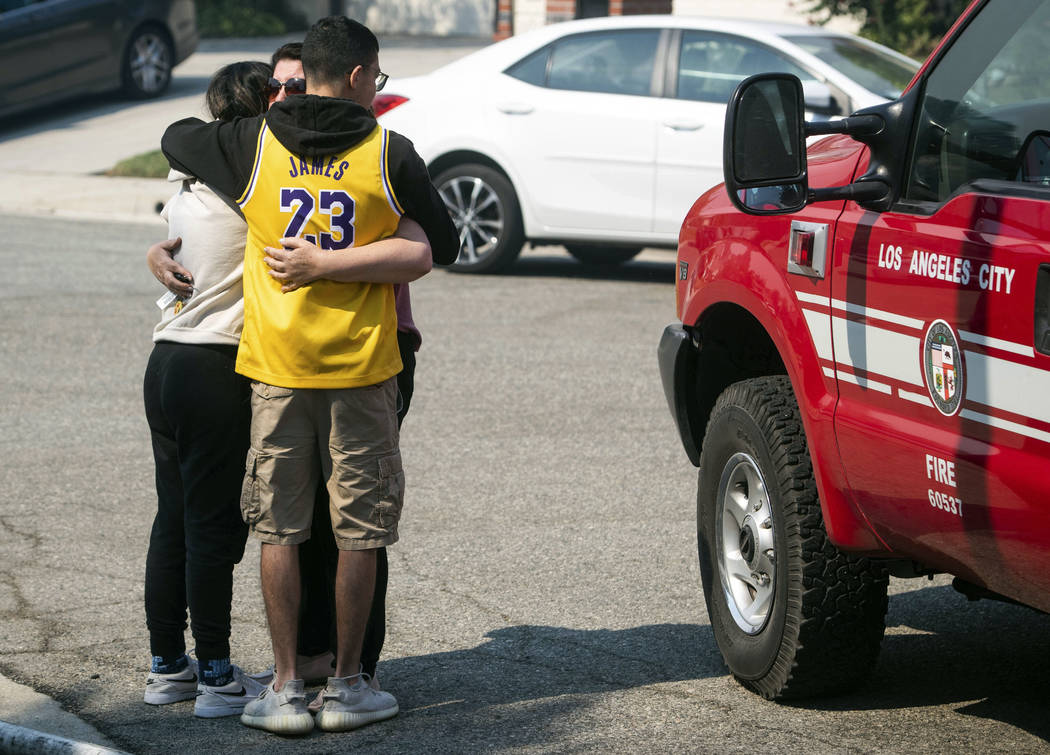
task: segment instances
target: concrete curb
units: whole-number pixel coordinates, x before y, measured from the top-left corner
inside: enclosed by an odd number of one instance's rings
[[[0,721],[0,752],[20,755],[129,755],[123,751],[88,743],[73,740]]]
[[[162,207],[178,186],[163,179],[150,179],[95,176],[15,175],[4,171],[0,176],[0,213],[25,214],[111,221],[156,223],[161,229],[165,225],[157,213],[158,204]],[[62,189],[56,194],[56,186]]]
[[[75,714],[64,709],[54,699],[0,673],[0,753],[116,753],[115,744],[90,724]]]

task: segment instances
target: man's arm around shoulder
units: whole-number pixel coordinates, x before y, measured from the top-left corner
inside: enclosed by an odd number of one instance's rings
[[[264,247],[264,262],[270,267],[270,275],[281,283],[283,292],[293,291],[320,278],[338,282],[409,283],[427,274],[432,267],[432,253],[427,237],[422,228],[410,218],[402,217],[395,235],[362,246],[339,250],[322,250],[314,244],[299,237],[280,239],[281,247]]]
[[[251,178],[263,116],[252,118],[237,118],[228,122],[220,121],[204,122],[196,118],[187,118],[173,123],[166,129],[161,142],[162,150],[172,167],[197,178],[228,197],[237,198],[243,193]]]

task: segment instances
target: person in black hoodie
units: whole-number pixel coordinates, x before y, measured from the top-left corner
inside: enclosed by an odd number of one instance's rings
[[[329,17],[312,26],[302,47],[308,94],[278,102],[262,117],[206,124],[191,118],[171,125],[161,144],[171,165],[238,199],[249,226],[245,260],[245,322],[236,369],[253,380],[252,438],[241,508],[254,535],[263,542],[261,565],[264,597],[275,655],[274,683],[244,708],[243,723],[279,733],[304,733],[314,727],[295,668],[296,623],[299,589],[296,547],[308,538],[318,457],[328,481],[333,529],[340,549],[336,591],[338,650],[335,676],[328,680],[316,725],[325,730],[343,730],[397,715],[397,702],[390,693],[374,691],[359,674],[361,639],[374,585],[375,549],[396,543],[404,480],[397,440],[395,376],[400,369],[392,284],[411,281],[429,270],[431,260],[399,252],[404,246],[354,248],[392,235],[402,214],[418,221],[427,235],[435,263],[450,264],[458,256],[458,235],[419,157],[406,139],[377,125],[369,106],[386,77],[378,67],[378,41],[366,27],[343,17]],[[266,256],[264,247],[299,236],[327,251],[331,263],[324,279],[287,292],[269,273],[277,261]]]

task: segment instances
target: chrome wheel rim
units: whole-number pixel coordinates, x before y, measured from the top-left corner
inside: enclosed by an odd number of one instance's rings
[[[775,528],[765,482],[756,461],[747,453],[737,453],[731,457],[724,468],[717,491],[716,546],[722,588],[732,617],[741,630],[750,635],[756,635],[767,625],[774,599],[776,584]]]
[[[497,247],[502,237],[506,221],[505,210],[495,190],[478,176],[455,176],[437,188],[454,221],[460,240],[460,248],[457,264],[471,265],[477,263]]]
[[[163,89],[170,75],[171,63],[167,45],[159,35],[154,33],[145,33],[135,39],[132,46],[129,60],[130,74],[137,88],[146,93],[155,93]]]

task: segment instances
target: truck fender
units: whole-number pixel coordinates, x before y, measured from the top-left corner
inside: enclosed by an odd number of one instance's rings
[[[877,537],[867,520],[850,498],[834,430],[834,412],[838,394],[835,378],[825,374],[795,290],[789,282],[785,267],[778,267],[767,253],[751,239],[733,237],[719,240],[705,249],[695,262],[696,272],[685,295],[682,322],[693,323],[691,330],[697,343],[693,387],[699,385],[710,363],[705,356],[708,317],[724,316],[726,306],[741,310],[758,325],[771,342],[789,379],[799,405],[819,493],[825,526],[832,541],[843,549],[883,554],[889,549]],[[734,347],[732,333],[723,335],[721,346]],[[694,431],[697,422],[706,423],[707,416],[690,418]],[[800,289],[811,284],[800,278]],[[744,374],[736,379],[759,376],[755,374]],[[695,392],[689,400],[698,403]],[[696,441],[698,449],[703,436]]]

